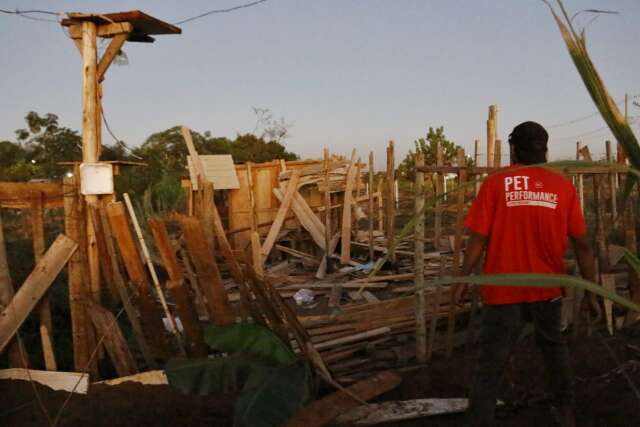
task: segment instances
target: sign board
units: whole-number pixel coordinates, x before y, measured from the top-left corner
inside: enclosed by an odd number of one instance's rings
[[[114,194],[114,187],[113,168],[111,164],[107,163],[82,163],[80,167],[81,193],[84,195],[89,195]]]
[[[208,181],[212,182],[215,190],[235,189],[239,189],[240,187],[234,163],[231,155],[198,155],[203,165],[205,177]],[[188,168],[193,189],[198,191],[197,175],[191,157],[187,155]]]

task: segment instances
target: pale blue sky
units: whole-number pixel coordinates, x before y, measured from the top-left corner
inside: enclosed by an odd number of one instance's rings
[[[597,115],[569,126],[550,127],[595,112],[547,8],[540,0],[271,0],[263,4],[227,14],[213,15],[184,25],[182,36],[158,36],[154,44],[129,43],[124,47],[131,63],[125,67],[111,67],[104,83],[104,110],[116,134],[135,147],[151,133],[179,124],[231,138],[238,132],[252,131],[255,121],[251,106],[267,107],[293,125],[287,147],[305,157],[319,157],[324,146],[343,154],[355,146],[363,156],[372,148],[381,167],[386,141],[395,139],[399,160],[428,127],[444,125],[446,134],[471,154],[476,137],[485,145],[487,106],[495,102],[499,106],[498,135],[504,139],[514,125],[525,120],[538,120],[550,130],[552,157],[572,157],[577,138],[590,145],[595,156],[605,151],[603,141],[610,136],[603,123]],[[30,110],[58,113],[63,124],[78,130],[81,116],[81,71],[79,53],[58,25],[31,21],[0,14],[0,64],[2,83],[0,106],[0,139],[13,139],[13,130],[24,126],[23,116]],[[614,98],[640,94],[638,46],[640,39],[640,1],[566,0],[571,11],[589,8],[616,9],[622,14],[601,17],[588,27],[588,42],[592,56]],[[1,0],[0,7],[63,11],[108,12],[138,9],[171,23],[210,9],[233,6],[249,0],[183,1],[69,1]],[[640,115],[640,109],[630,104],[630,115]]]

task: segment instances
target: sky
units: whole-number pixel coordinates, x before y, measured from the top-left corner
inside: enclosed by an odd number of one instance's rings
[[[131,146],[138,146],[151,134],[179,124],[229,138],[253,130],[257,119],[251,107],[267,108],[291,125],[286,147],[304,158],[320,158],[323,146],[338,154],[348,154],[355,147],[364,160],[373,149],[378,167],[383,167],[386,142],[395,140],[397,163],[430,126],[444,126],[445,134],[472,155],[474,139],[480,140],[481,165],[486,145],[486,122],[489,104],[498,104],[498,137],[505,141],[511,129],[521,121],[536,120],[549,129],[552,159],[575,157],[575,141],[589,145],[595,158],[604,154],[604,140],[612,139],[578,75],[547,7],[539,0],[269,0],[258,5],[224,14],[215,14],[182,25],[182,35],[157,36],[155,44],[127,43],[124,48],[130,64],[109,68],[104,85],[103,109],[115,135]],[[14,131],[25,126],[24,117],[29,111],[57,114],[64,126],[81,129],[81,62],[76,48],[57,23],[31,21],[12,15],[0,14],[0,139],[15,140]],[[631,103],[640,93],[640,57],[636,53],[640,38],[640,2],[636,0],[565,0],[565,5],[572,12],[590,8],[617,10],[619,15],[603,15],[587,26],[587,40],[590,53],[613,98],[620,101],[629,93],[629,115],[636,131],[640,108]],[[250,0],[180,1],[66,1],[0,0],[0,9],[40,9],[63,12],[111,12],[138,9],[167,22],[175,22],[209,10],[240,5]],[[593,18],[584,12],[573,21],[581,26]],[[111,143],[108,133],[103,132],[103,143]]]

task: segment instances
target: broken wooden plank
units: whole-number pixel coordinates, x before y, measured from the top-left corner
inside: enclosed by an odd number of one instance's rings
[[[1,353],[38,302],[46,292],[79,245],[61,233],[54,242],[16,293],[9,304],[0,315],[0,351]]]
[[[272,225],[262,246],[261,252],[264,260],[266,260],[270,253],[276,241],[291,205],[295,192],[297,192],[297,188],[300,176],[300,170],[295,170],[286,188],[283,199]]]
[[[211,321],[217,325],[223,325],[235,322],[235,315],[229,302],[227,293],[224,288],[219,270],[214,258],[210,255],[214,252],[208,245],[203,232],[201,223],[195,217],[178,216],[178,220],[184,234],[188,252],[197,272],[199,287],[207,301],[207,310]]]
[[[94,326],[98,335],[102,337],[102,342],[118,375],[123,376],[130,375],[138,372],[137,366],[115,317],[112,313],[105,309],[95,302],[91,302],[88,307],[88,311]]]
[[[302,225],[310,234],[314,241],[321,249],[325,250],[324,233],[325,233],[324,224],[320,223],[318,217],[315,215],[302,196],[296,191],[294,194],[291,208]],[[280,189],[274,187],[273,191],[274,195],[279,199],[281,204],[284,199],[284,195]]]
[[[337,424],[356,425],[373,425],[383,423],[389,423],[431,416],[466,412],[468,405],[468,399],[464,398],[446,398],[442,399],[417,399],[401,401],[392,401],[377,403],[373,403],[366,406],[359,406],[339,416],[336,420]]]
[[[48,387],[54,390],[59,390],[81,394],[87,394],[89,385],[89,376],[87,373],[71,372],[57,372],[18,368],[0,370],[0,379],[5,380],[14,380],[33,381]]]
[[[399,385],[402,380],[400,376],[389,371],[384,371],[370,378],[359,382],[352,385],[347,388],[348,392],[340,390],[313,402],[300,409],[287,423],[287,427],[311,427],[322,426],[330,422],[342,414],[360,404],[357,400],[349,395],[353,395],[362,400],[366,401],[371,399],[393,389]]]
[[[112,379],[98,382],[91,384],[96,384],[114,386],[129,382],[147,385],[168,385],[168,380],[163,370],[154,370]]]

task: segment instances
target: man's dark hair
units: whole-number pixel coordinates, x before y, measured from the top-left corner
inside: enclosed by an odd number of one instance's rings
[[[528,121],[520,124],[515,127],[509,136],[509,144],[513,146],[515,153],[516,161],[526,165],[546,162],[548,135],[547,131],[538,123],[532,121]]]

